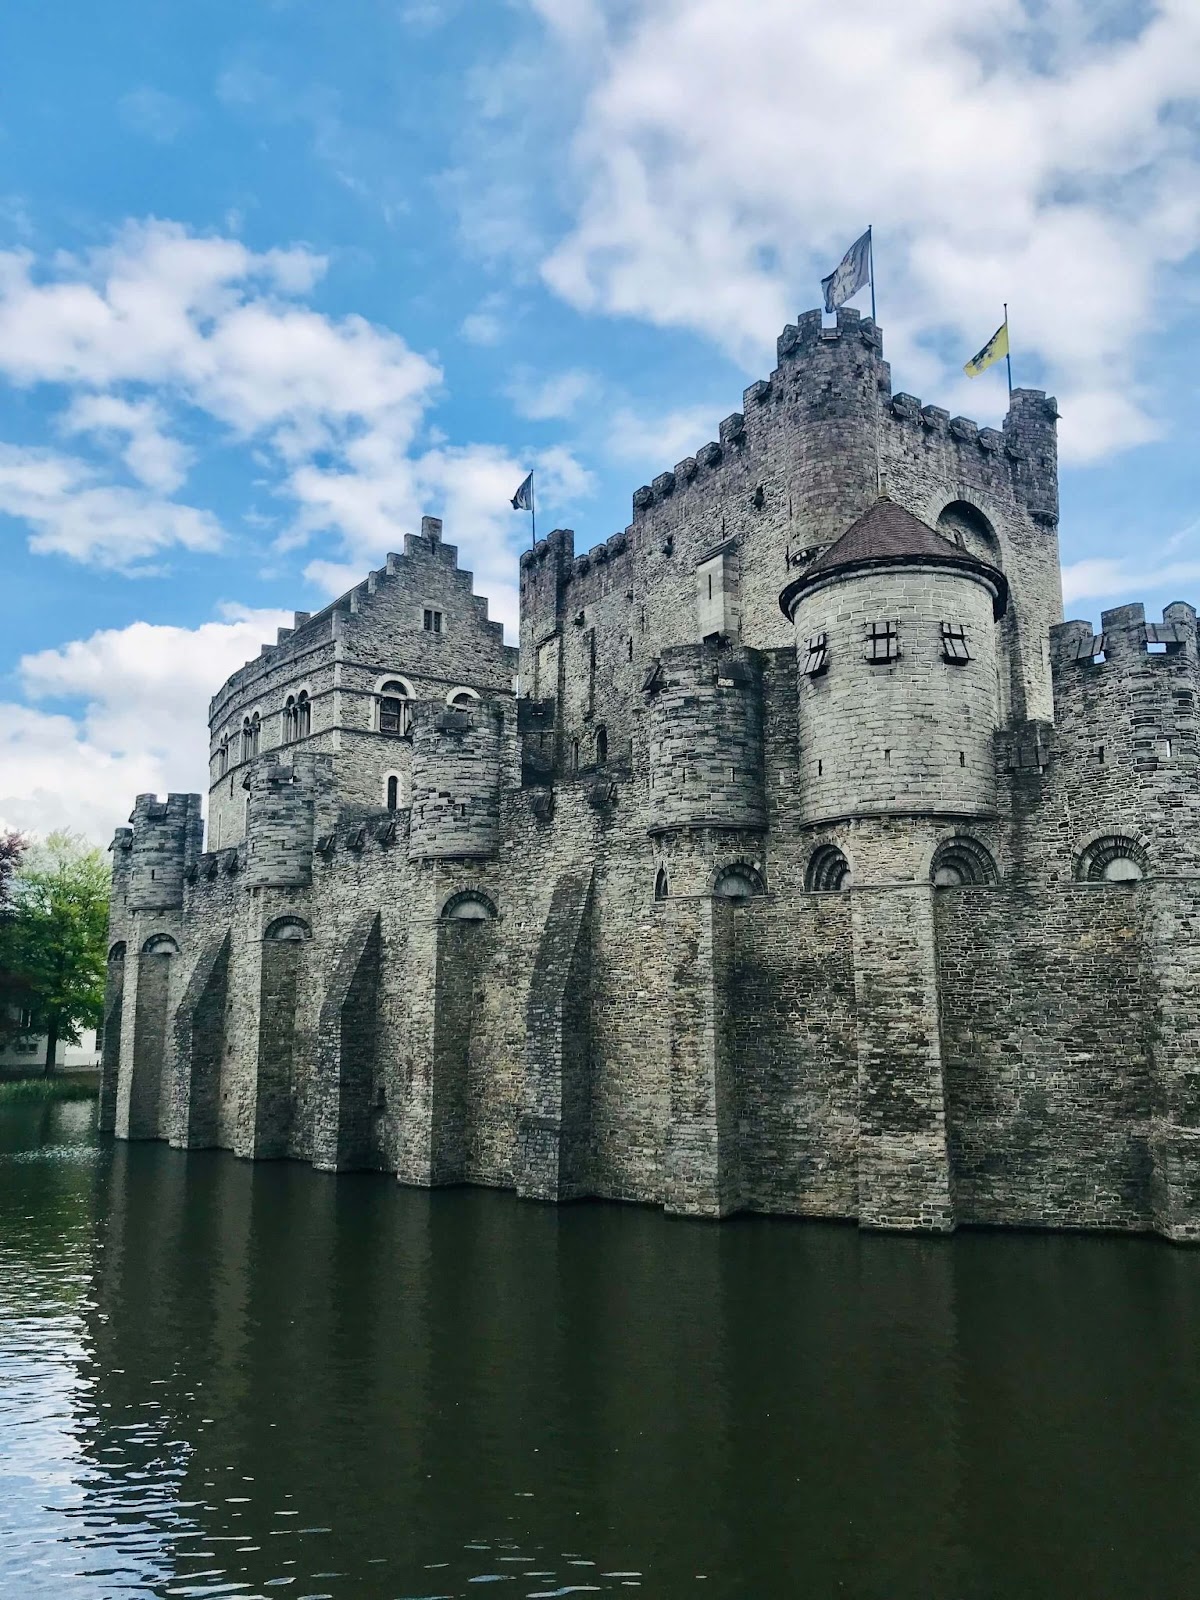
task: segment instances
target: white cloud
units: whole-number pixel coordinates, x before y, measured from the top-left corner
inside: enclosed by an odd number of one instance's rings
[[[722,413],[717,407],[692,406],[656,414],[643,413],[629,406],[621,406],[613,414],[609,428],[607,443],[608,452],[615,460],[643,470],[663,471],[697,450],[704,443],[715,438]]]
[[[104,482],[90,464],[78,458],[42,449],[0,445],[0,514],[22,520],[30,529],[29,547],[37,553],[57,553],[98,566],[130,572],[146,571],[146,561],[172,547],[211,552],[220,548],[224,534],[211,512],[164,499],[143,489]]]
[[[599,381],[591,374],[580,369],[571,369],[541,378],[527,369],[519,369],[507,391],[518,414],[530,420],[566,419],[574,414],[585,399],[598,393]]]
[[[1200,561],[1166,561],[1156,560],[1135,564],[1125,559],[1107,558],[1086,558],[1064,566],[1062,570],[1064,606],[1068,607],[1078,602],[1094,600],[1138,600],[1151,591],[1179,590],[1180,596],[1200,581]]]
[[[22,658],[17,672],[29,704],[0,704],[0,825],[42,832],[70,826],[105,844],[116,826],[123,824],[137,792],[207,792],[207,705],[217,685],[292,620],[290,614],[224,606],[222,619],[190,629],[139,622]]]
[[[66,434],[93,435],[102,440],[116,443],[129,471],[148,487],[167,494],[174,492],[185,481],[192,456],[188,449],[165,431],[166,419],[161,407],[154,400],[131,401],[112,394],[87,393],[76,396],[59,422]]]
[[[506,331],[506,324],[495,309],[480,308],[464,317],[459,329],[460,335],[470,343],[483,347],[491,347],[500,343]]]
[[[955,0],[862,0],[840,8],[819,0],[744,0],[733,17],[725,0],[531,0],[585,84],[568,181],[559,189],[573,220],[543,267],[547,282],[574,306],[702,330],[757,371],[783,321],[816,298],[817,280],[869,220],[876,226],[880,308],[892,358],[947,378],[996,325],[1001,300],[1011,305],[1017,371],[1042,364],[1064,401],[1063,454],[1085,460],[1153,435],[1158,422],[1135,384],[1137,346],[1153,313],[1160,274],[1200,245],[1200,164],[1194,108],[1200,89],[1200,9],[1193,0],[1165,0],[1143,7],[985,0],[966,10]]]
[[[193,236],[174,223],[128,225],[111,245],[83,257],[62,257],[47,265],[22,252],[0,253],[0,374],[17,385],[58,385],[67,399],[57,428],[109,454],[103,465],[52,451],[0,445],[0,510],[29,524],[32,548],[131,571],[177,545],[194,550],[217,549],[222,533],[212,514],[166,498],[184,482],[194,451],[178,437],[185,424],[196,439],[216,424],[227,442],[252,446],[267,488],[295,509],[279,548],[295,548],[332,535],[337,547],[312,552],[309,580],[326,586],[379,561],[428,510],[445,511],[448,533],[493,592],[503,587],[501,614],[511,618],[512,568],[505,541],[520,537],[507,500],[527,467],[496,446],[476,443],[449,449],[427,424],[427,413],[441,386],[441,371],[394,332],[355,316],[328,318],[301,301],[324,272],[324,260],[301,247],[255,253],[235,239]],[[569,487],[585,492],[591,480],[562,449],[542,453],[539,484],[550,512]],[[542,416],[568,409],[582,377],[568,374],[532,399]],[[117,460],[139,483],[113,481]]]

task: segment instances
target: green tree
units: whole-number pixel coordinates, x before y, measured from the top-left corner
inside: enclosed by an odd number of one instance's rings
[[[0,1049],[19,1036],[25,998],[25,985],[21,977],[9,968],[7,930],[12,917],[12,887],[17,868],[29,842],[19,832],[0,829]]]
[[[28,847],[12,879],[11,908],[0,929],[0,968],[12,973],[23,990],[23,1003],[32,1020],[32,1030],[46,1034],[45,1073],[52,1071],[59,1042],[78,1043],[81,1029],[100,1025],[103,1009],[109,886],[109,871],[102,852],[77,835],[60,831]]]

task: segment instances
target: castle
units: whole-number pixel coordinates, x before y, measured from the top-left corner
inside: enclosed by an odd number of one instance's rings
[[[598,1195],[714,1218],[743,1209],[923,1231],[993,1223],[1148,1231],[1200,1241],[1200,790],[1197,786],[1198,614],[1182,602],[1149,622],[1138,604],[1105,612],[1099,626],[1061,618],[1055,401],[1019,388],[998,431],[893,391],[878,327],[845,309],[832,327],[811,311],[780,336],[777,366],[708,444],[634,493],[631,525],[582,555],[559,529],[520,557],[520,651],[510,648],[432,517],[354,591],[281,632],[212,699],[207,845],[199,795],[142,796],[116,839],[100,1121],[119,1136],[392,1173],[408,1184],[476,1183],[552,1201]]]

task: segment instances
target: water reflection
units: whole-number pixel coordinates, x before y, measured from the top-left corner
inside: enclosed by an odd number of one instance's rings
[[[1152,1240],[987,1234],[928,1241],[861,1236],[855,1230],[741,1219],[716,1229],[617,1206],[541,1207],[482,1191],[410,1192],[376,1176],[332,1178],[292,1164],[254,1165],[154,1146],[92,1146],[84,1107],[57,1106],[48,1120],[0,1118],[0,1476],[13,1514],[0,1538],[4,1594],[406,1596],[614,1594],[764,1596],[1193,1595],[1200,1587],[1200,1256]]]

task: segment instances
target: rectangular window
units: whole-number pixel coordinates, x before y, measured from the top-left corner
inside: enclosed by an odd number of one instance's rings
[[[898,621],[871,622],[865,625],[866,640],[865,659],[872,663],[887,663],[898,659],[900,653],[898,641]]]
[[[423,625],[425,631],[437,634],[442,632],[443,615],[440,610],[425,608]]]
[[[805,676],[814,677],[826,671],[828,664],[828,649],[827,634],[822,632],[807,640],[807,654],[802,671]]]
[[[965,635],[964,625],[942,621],[941,626],[941,634],[943,659],[949,662],[960,664],[967,662],[971,659],[969,648]]]

